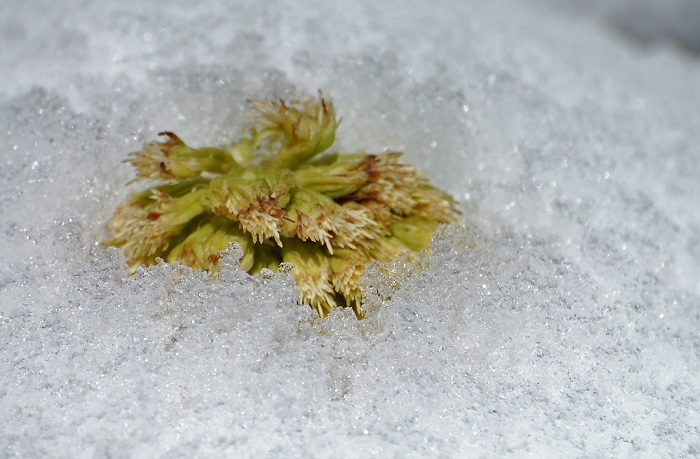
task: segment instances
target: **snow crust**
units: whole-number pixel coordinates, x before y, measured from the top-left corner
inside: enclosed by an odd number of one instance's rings
[[[34,0],[0,5],[0,190],[0,457],[37,457],[690,457],[700,455],[700,266],[699,60],[670,47],[640,50],[592,19],[566,14],[544,2],[260,2],[95,2]],[[165,263],[130,276],[118,250],[100,247],[106,221],[125,194],[133,172],[120,160],[165,129],[196,146],[234,138],[246,112],[245,99],[293,96],[321,88],[331,95],[342,117],[337,149],[376,151],[395,147],[459,200],[466,225],[442,228],[420,265],[374,266],[366,278],[368,318],[358,322],[351,311],[336,311],[323,321],[297,300],[291,276],[253,277],[237,271],[235,254],[228,259],[219,280]]]

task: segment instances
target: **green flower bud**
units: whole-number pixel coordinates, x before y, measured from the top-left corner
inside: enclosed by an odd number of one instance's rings
[[[216,173],[227,173],[234,165],[234,159],[228,152],[217,148],[210,148],[194,149],[188,146],[176,135],[170,132],[162,132],[158,134],[167,136],[168,140],[164,142],[155,142],[147,144],[142,150],[130,154],[131,159],[125,160],[137,169],[137,178],[169,180],[199,177],[203,172]]]
[[[273,271],[277,271],[282,260],[279,251],[279,247],[274,243],[268,240],[260,244],[256,244],[253,246],[254,258],[253,264],[248,271],[252,276],[258,273],[264,268],[269,269]]]
[[[155,258],[162,255],[168,247],[171,239],[175,236],[192,220],[207,210],[206,199],[208,192],[207,188],[191,186],[189,192],[178,197],[169,195],[166,191],[167,187],[155,188],[149,191],[133,195],[131,199],[121,205],[108,225],[113,236],[104,243],[123,248],[126,260],[132,267],[133,272],[137,266],[153,264]],[[179,194],[185,187],[180,186],[171,189]]]
[[[360,278],[364,274],[366,266],[371,260],[369,255],[360,250],[338,249],[330,259],[331,274],[330,279],[335,291],[343,297],[346,305],[352,307],[358,319],[364,318],[364,312],[362,308],[362,303],[363,293],[359,283]]]
[[[340,123],[336,119],[335,110],[331,101],[324,99],[320,90],[318,99],[307,97],[288,105],[283,101],[251,101],[257,112],[255,119],[262,137],[267,137],[271,143],[281,145],[277,153],[270,161],[273,166],[294,169],[330,147],[335,139],[335,133]]]
[[[281,249],[282,260],[286,263],[290,263],[294,265],[291,271],[295,278],[300,296],[300,302],[308,304],[322,317],[327,316],[331,309],[338,306],[335,296],[335,292],[330,280],[331,274],[330,259],[323,251],[319,245],[291,238],[284,240],[284,244]]]
[[[292,172],[260,167],[251,165],[244,168],[232,170],[229,174],[213,178],[209,185],[209,202],[212,210],[215,214],[224,216],[239,221],[242,229],[252,235],[255,242],[261,242],[269,238],[274,238],[277,243],[281,245],[279,233],[282,225],[282,220],[286,215],[285,207],[289,201],[289,194],[294,182]]]
[[[382,203],[388,207],[391,211],[400,215],[409,215],[416,204],[413,197],[418,183],[418,176],[416,170],[411,165],[402,164],[398,160],[403,153],[390,152],[379,155],[368,155],[365,169],[368,173],[370,179],[359,191],[360,195]]]
[[[410,249],[417,252],[424,250],[428,247],[439,221],[433,219],[429,219],[417,216],[411,216],[393,224],[391,228],[392,234]]]
[[[373,240],[369,252],[372,258],[383,263],[387,263],[396,259],[405,258],[409,260],[413,260],[413,254],[406,244],[404,244],[397,236],[385,236]]]
[[[356,249],[364,245],[364,240],[371,239],[377,236],[379,227],[368,210],[357,204],[350,202],[343,205],[337,203],[329,197],[316,191],[301,188],[294,190],[282,229],[282,234],[286,237],[296,237],[304,241],[312,241],[324,245],[332,256],[335,247]]]
[[[434,219],[442,223],[447,223],[454,222],[460,213],[456,206],[456,201],[448,194],[435,188],[426,181],[421,181],[413,195],[416,204],[413,210],[413,214],[425,218]]]
[[[253,248],[253,241],[250,235],[242,231],[236,222],[224,217],[209,215],[198,224],[195,230],[190,233],[180,242],[172,248],[166,258],[167,262],[178,262],[194,268],[207,271],[214,276],[220,260],[219,252],[225,250],[230,242],[237,242],[244,251],[244,255],[240,262],[240,268],[247,271],[253,266],[254,253]]]
[[[398,258],[412,260],[415,252],[426,250],[438,224],[454,221],[458,213],[454,200],[448,195],[436,189],[412,167],[399,161],[401,153],[393,152],[376,155],[362,153],[315,156],[332,146],[338,125],[333,104],[320,93],[318,98],[307,97],[295,102],[273,101],[252,102],[256,111],[254,125],[248,129],[246,136],[226,147],[192,149],[172,133],[164,132],[167,141],[146,144],[141,152],[132,153],[127,161],[136,168],[138,179],[160,179],[168,183],[134,194],[118,208],[109,225],[112,235],[104,244],[121,247],[131,268],[155,263],[157,257],[207,271],[215,277],[222,251],[235,241],[243,250],[240,268],[254,274],[264,269],[289,269],[296,279],[301,302],[308,303],[322,318],[339,305],[352,307],[358,319],[365,316],[362,309],[363,293],[359,281],[370,261],[389,262]]]
[[[303,166],[295,171],[295,177],[297,184],[301,187],[321,193],[335,199],[354,194],[369,180],[369,174],[363,169],[366,162],[366,155],[336,155],[336,161],[330,164],[312,165]]]

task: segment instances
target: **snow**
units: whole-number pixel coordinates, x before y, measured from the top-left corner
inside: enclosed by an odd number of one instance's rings
[[[596,14],[580,15],[572,5],[554,7],[545,1],[445,2],[261,2],[95,2],[34,0],[0,5],[0,162],[0,457],[526,457],[692,457],[700,454],[700,164],[697,160],[700,60],[664,42],[645,50],[610,28]],[[297,302],[291,276],[252,277],[236,270],[233,253],[218,280],[165,263],[129,276],[119,251],[97,245],[133,173],[121,160],[165,129],[198,146],[232,139],[246,111],[245,99],[296,95],[319,88],[331,95],[344,120],[338,133],[338,149],[376,151],[395,147],[459,200],[466,225],[442,228],[421,265],[374,266],[365,279],[368,317],[358,322],[351,311],[336,311],[323,321]],[[673,28],[673,1],[658,27]]]

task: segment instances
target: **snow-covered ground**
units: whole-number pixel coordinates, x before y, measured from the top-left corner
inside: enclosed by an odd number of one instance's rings
[[[694,457],[700,451],[700,58],[665,43],[645,48],[615,31],[596,15],[542,1],[388,2],[67,1],[4,1],[0,8],[0,451],[2,457],[600,457]],[[218,280],[163,264],[129,277],[118,251],[97,244],[133,173],[121,159],[163,130],[175,131],[191,145],[219,143],[236,136],[249,98],[296,95],[321,88],[332,96],[342,120],[338,149],[376,151],[395,147],[459,200],[466,226],[441,229],[426,267],[373,268],[366,279],[368,318],[358,322],[350,310],[339,310],[323,321],[295,301],[294,281],[287,274],[264,280],[237,271],[231,258]]]

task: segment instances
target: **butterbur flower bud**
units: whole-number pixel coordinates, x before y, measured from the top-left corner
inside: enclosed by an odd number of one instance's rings
[[[369,174],[365,171],[366,155],[336,155],[335,161],[330,164],[306,165],[296,170],[295,175],[296,182],[300,187],[318,192],[335,199],[354,194],[369,181]]]
[[[252,160],[253,154],[257,146],[257,140],[245,137],[230,145],[227,149],[229,153],[233,158],[237,165],[246,166],[250,164]]]
[[[379,155],[368,155],[365,167],[370,179],[358,192],[373,200],[383,203],[393,212],[400,215],[409,215],[416,203],[413,196],[418,182],[418,176],[416,170],[412,166],[403,164],[398,161],[402,154],[397,152],[390,152]]]
[[[368,247],[373,239],[383,233],[382,222],[376,221],[372,212],[363,206],[351,201],[341,205],[342,210],[336,213],[335,226],[336,230],[332,242],[333,246],[341,248],[358,249]]]
[[[333,200],[326,196],[311,190],[300,188],[293,191],[281,231],[284,237],[289,238],[296,237],[303,241],[317,242],[325,246],[332,253],[331,239],[335,230],[331,216],[337,205]]]
[[[282,260],[278,245],[274,242],[268,240],[260,244],[254,244],[252,253],[253,257],[253,264],[249,270],[246,270],[251,274],[256,274],[265,268],[276,272]]]
[[[417,251],[429,250],[429,243],[437,225],[454,221],[458,212],[451,197],[435,188],[411,166],[400,162],[401,153],[392,152],[375,155],[363,153],[318,155],[332,145],[338,124],[333,104],[319,92],[318,98],[306,97],[299,101],[260,101],[252,103],[255,110],[254,123],[240,139],[227,146],[193,149],[174,134],[165,131],[166,141],[149,143],[127,160],[136,170],[137,178],[165,182],[133,195],[118,208],[108,226],[112,234],[105,244],[121,247],[133,272],[138,266],[155,264],[157,257],[217,275],[221,253],[236,242],[244,252],[239,268],[254,274],[264,269],[290,271],[296,280],[300,302],[308,304],[323,318],[338,306],[352,307],[358,319],[363,317],[363,293],[359,281],[371,261],[389,262],[400,258],[411,260]]]
[[[293,175],[287,171],[271,169],[264,169],[257,166],[249,166],[242,169],[237,169],[226,175],[220,176],[211,181],[209,198],[212,212],[230,218],[239,222],[243,230],[252,234],[254,242],[261,242],[271,237],[281,246],[279,231],[283,221],[282,217],[286,215],[285,207],[289,201],[289,195],[293,182]]]
[[[362,241],[377,237],[378,224],[371,218],[371,213],[361,206],[351,202],[344,205],[339,204],[324,194],[302,188],[294,190],[282,230],[282,234],[286,237],[296,237],[304,241],[309,240],[325,246],[332,256],[335,247],[355,249],[363,245]]]
[[[391,235],[378,238],[374,240],[370,248],[369,252],[372,258],[378,261],[385,263],[391,262],[393,260],[404,258],[410,260],[413,258],[413,252],[398,237]]]
[[[352,204],[361,206],[368,214],[368,218],[375,222],[377,225],[377,234],[381,236],[391,235],[390,226],[403,217],[391,211],[391,209],[381,202],[366,199],[355,202],[356,201],[350,201],[344,204],[346,206],[352,205]]]
[[[330,257],[316,244],[292,238],[284,241],[281,251],[283,262],[290,263],[294,266],[291,271],[296,280],[301,302],[308,304],[317,312],[320,317],[325,317],[337,304],[335,297],[336,293],[331,282],[331,276]]]
[[[424,180],[418,186],[413,195],[416,204],[413,210],[412,214],[428,219],[434,219],[441,222],[446,221],[453,221],[455,214],[460,214],[456,207],[456,201],[448,194],[435,188]]]
[[[392,235],[399,239],[406,247],[416,252],[422,251],[428,247],[436,227],[440,222],[437,220],[424,218],[417,216],[411,216],[394,223],[391,228]]]
[[[124,251],[126,260],[134,269],[138,266],[148,264],[157,257],[161,257],[170,244],[171,239],[175,236],[192,220],[207,210],[205,202],[207,194],[207,189],[191,187],[190,192],[179,197],[169,195],[163,188],[154,189],[149,192],[136,194],[129,200],[120,206],[109,224],[109,228],[113,234],[106,244],[121,247]]]
[[[330,259],[330,267],[331,271],[330,280],[334,290],[344,298],[345,304],[351,307],[355,313],[358,320],[364,318],[364,312],[362,308],[362,290],[359,285],[359,280],[364,273],[366,265],[372,260],[369,254],[361,250],[338,249]]]
[[[300,101],[288,104],[283,101],[251,101],[257,112],[255,119],[263,137],[268,137],[273,144],[278,142],[281,146],[277,154],[271,159],[271,163],[278,167],[294,168],[306,162],[316,155],[328,149],[335,140],[335,133],[340,122],[336,120],[335,110],[331,101],[325,99],[319,90],[319,98],[305,97]]]
[[[169,138],[164,142],[153,142],[148,144],[141,150],[130,154],[126,162],[134,166],[137,171],[137,178],[168,180],[198,177],[204,172],[224,174],[234,166],[234,158],[227,152],[218,148],[210,148],[194,149],[188,146],[176,135],[170,132],[162,132],[158,134]]]
[[[230,242],[237,242],[244,251],[244,255],[240,261],[240,268],[247,271],[253,266],[253,241],[251,235],[242,231],[237,223],[225,217],[213,216],[208,216],[196,222],[196,228],[180,242],[172,248],[167,257],[167,262],[178,262],[196,269],[207,271],[214,276],[218,267],[220,257],[219,252],[225,250]]]

